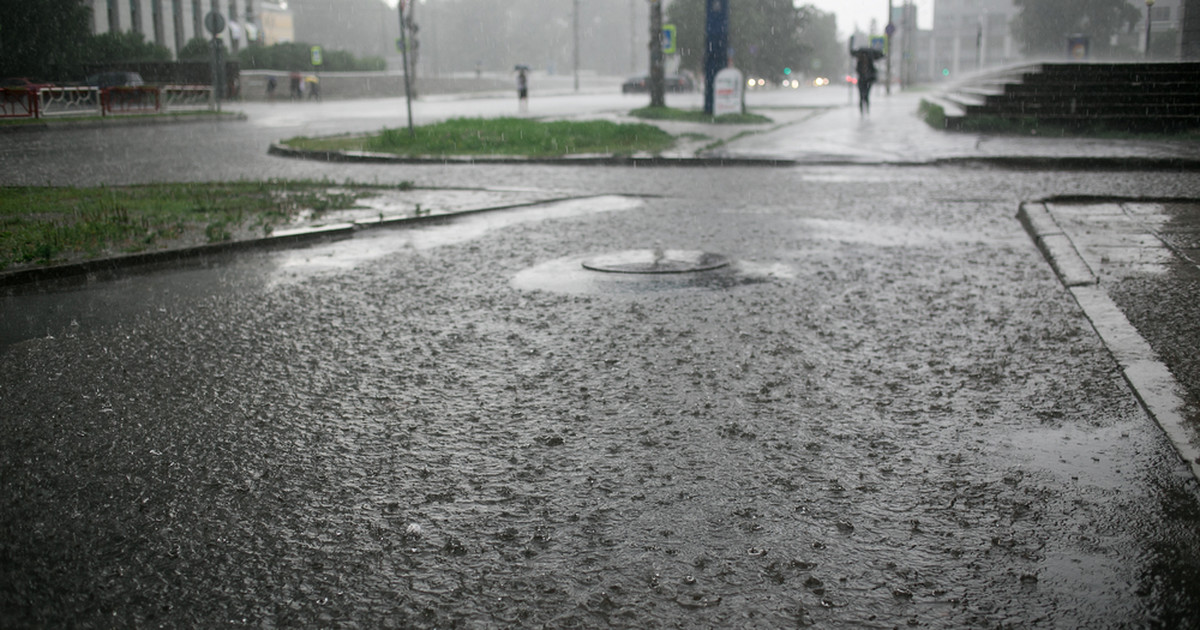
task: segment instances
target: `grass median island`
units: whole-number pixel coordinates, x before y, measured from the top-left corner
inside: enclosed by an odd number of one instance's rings
[[[379,189],[389,187],[302,180],[255,181],[199,183],[160,183],[144,185],[84,188],[66,187],[0,187],[0,270],[16,265],[85,260],[115,254],[140,252],[171,247],[188,246],[269,235],[277,226],[285,225],[303,213],[318,215],[326,211],[353,208],[358,199],[376,194]],[[399,189],[412,187],[405,182]]]
[[[344,136],[324,138],[294,138],[284,141],[284,145],[297,149],[320,151],[367,151],[417,157],[478,156],[554,157],[584,154],[617,154],[654,153],[671,147],[676,140],[673,136],[652,125],[643,123],[616,123],[608,121],[541,121],[519,118],[458,118],[415,128],[411,137],[407,128],[387,129],[371,136]]]

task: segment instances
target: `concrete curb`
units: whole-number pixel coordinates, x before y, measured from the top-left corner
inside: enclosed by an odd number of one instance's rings
[[[340,163],[464,165],[530,165],[658,167],[665,166],[718,166],[733,165],[756,166],[792,166],[798,163],[793,160],[758,158],[694,157],[694,158],[647,155],[624,156],[618,155],[585,155],[549,158],[502,156],[475,156],[411,157],[380,153],[349,151],[322,151],[295,149],[275,143],[268,150],[268,154],[281,157]]]
[[[459,216],[514,209],[588,198],[593,195],[559,197],[536,201],[415,216],[387,216],[344,223],[280,230],[266,237],[125,255],[87,261],[5,272],[0,272],[0,287],[11,291],[18,287],[75,277],[118,272],[138,267],[169,264],[252,249],[276,249],[351,238],[360,230],[391,227],[437,221]]]
[[[1200,428],[1196,422],[1200,417],[1200,410],[1188,401],[1184,389],[1138,331],[1099,285],[1099,281],[1078,252],[1068,234],[1061,229],[1044,202],[1021,203],[1018,218],[1063,284],[1072,295],[1120,368],[1123,376],[1140,404],[1163,431],[1195,478],[1200,481]]]
[[[268,148],[268,154],[280,157],[337,163],[456,165],[510,165],[608,166],[623,167],[713,167],[732,166],[765,167],[826,166],[884,166],[907,167],[934,166],[988,166],[1016,170],[1069,171],[1073,170],[1152,171],[1200,171],[1200,159],[1182,158],[1118,157],[1070,157],[1060,158],[1029,156],[971,157],[951,157],[912,161],[815,159],[811,160],[761,157],[709,156],[687,157],[652,155],[587,155],[546,158],[499,156],[410,157],[381,153],[353,151],[323,151],[296,149],[275,142]]]
[[[170,125],[206,122],[220,123],[248,121],[248,117],[243,112],[231,112],[227,114],[166,113],[152,116],[128,115],[116,115],[100,119],[74,120],[66,118],[40,119],[45,122],[0,125],[0,134],[54,131],[68,129],[89,129],[113,127]]]

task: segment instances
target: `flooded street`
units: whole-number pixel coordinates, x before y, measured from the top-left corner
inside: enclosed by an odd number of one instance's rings
[[[303,249],[253,253],[40,295],[5,298],[5,314],[36,307],[55,323],[0,350],[0,614],[5,626],[451,628],[551,627],[926,628],[1188,627],[1200,622],[1200,509],[1195,480],[1129,390],[1104,346],[1015,218],[1019,202],[1052,194],[1198,196],[1200,187],[1189,173],[1039,172],[947,167],[846,167],[647,169],[540,166],[365,166],[300,163],[246,153],[209,173],[220,180],[243,159],[274,164],[270,173],[470,187],[528,186],[587,198],[367,234]],[[730,265],[690,274],[607,274],[583,268],[582,260],[655,247],[719,254]]]

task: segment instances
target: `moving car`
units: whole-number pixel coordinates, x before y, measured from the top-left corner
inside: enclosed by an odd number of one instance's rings
[[[142,77],[138,72],[112,71],[90,75],[86,80],[86,85],[101,88],[101,89],[113,87],[139,87],[145,85]]]
[[[0,79],[0,88],[7,89],[24,89],[34,91],[55,86],[51,83],[26,77],[9,77]]]

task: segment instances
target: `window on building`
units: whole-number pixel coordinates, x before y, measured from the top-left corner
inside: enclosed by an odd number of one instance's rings
[[[192,0],[193,24],[193,37],[205,37],[203,18],[202,0]]]
[[[108,30],[115,33],[120,31],[120,25],[118,0],[107,0]]]

